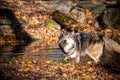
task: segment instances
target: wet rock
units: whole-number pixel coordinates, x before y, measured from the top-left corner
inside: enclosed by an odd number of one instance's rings
[[[0,25],[8,25],[12,24],[9,20],[5,19],[0,19]]]

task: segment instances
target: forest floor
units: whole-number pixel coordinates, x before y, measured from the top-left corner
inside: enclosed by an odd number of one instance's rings
[[[95,64],[92,60],[88,60],[84,62],[79,62],[81,63],[77,64],[73,61],[69,61],[67,62],[63,60],[59,61],[60,62],[52,61],[48,60],[44,61],[37,62],[37,61],[31,58],[30,60],[26,60],[22,59],[18,60],[17,58],[18,58],[17,54],[14,54],[14,56],[9,55],[12,59],[12,60],[5,56],[4,57],[1,55],[4,55],[4,50],[8,48],[3,48],[2,44],[0,48],[1,49],[0,54],[0,80],[120,80],[120,64],[119,60],[120,56],[113,55],[115,56],[112,57],[107,55],[107,56],[112,58],[106,62],[104,62],[104,60],[99,64]],[[24,3],[15,0],[15,2],[10,1],[8,6],[12,6],[9,8],[12,9],[16,17],[20,23],[23,28],[31,35],[34,34],[33,36],[38,36],[46,39],[45,42],[46,43],[41,43],[41,47],[40,45],[37,49],[36,46],[32,49],[32,45],[28,47],[30,47],[30,49],[28,53],[30,53],[34,54],[36,50],[37,51],[40,51],[40,48],[45,49],[47,46],[47,50],[48,48],[50,49],[55,47],[49,45],[54,44],[55,46],[58,42],[58,37],[60,33],[60,30],[58,26],[57,29],[56,29],[50,26],[53,24],[50,22],[48,22],[52,20],[51,14],[47,13],[46,9],[44,7],[40,7],[38,4],[40,3],[36,3],[35,5],[31,5],[28,3]],[[0,43],[3,44],[5,43],[4,39],[5,37],[6,39],[6,35],[10,35],[9,33],[5,33],[4,38],[0,37]],[[3,2],[3,7],[6,7],[7,5],[6,1],[4,4]],[[13,44],[11,43],[13,42],[9,41],[7,42]],[[108,29],[106,30],[109,32],[110,32]],[[2,53],[2,49],[4,49],[3,51]],[[87,29],[83,30],[86,31],[86,30]],[[39,33],[40,35],[40,36],[38,35]],[[38,43],[34,44],[37,45],[37,44]],[[8,46],[9,45],[5,46],[8,47]],[[27,44],[26,48],[28,46]],[[114,62],[111,61],[114,60]],[[15,48],[16,44],[14,47]],[[106,57],[101,57],[104,58]],[[13,4],[14,2],[14,6]],[[41,35],[42,33],[42,37]]]
[[[32,80],[119,80],[120,78],[120,66],[118,65],[113,64],[111,65],[104,64],[96,65],[90,61],[86,62],[87,63],[83,63],[75,64],[74,62],[70,61],[68,63],[66,62],[57,62],[45,61],[38,63],[33,60],[31,61],[19,61],[15,60],[15,61],[7,63],[1,63],[0,66],[0,74],[1,80]]]

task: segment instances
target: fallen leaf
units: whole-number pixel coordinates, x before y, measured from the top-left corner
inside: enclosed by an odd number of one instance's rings
[[[91,72],[95,70],[93,68],[89,68],[89,69],[87,70]]]
[[[67,77],[67,74],[65,73],[62,74],[63,77]]]
[[[86,79],[91,79],[90,75],[86,75],[85,78]]]
[[[28,64],[32,64],[32,61],[28,61]]]
[[[32,21],[29,21],[29,25],[34,26],[35,25],[35,21],[34,20],[30,20]]]
[[[91,65],[93,63],[90,61],[88,61],[87,64]]]
[[[21,64],[25,64],[25,61],[22,61]]]
[[[92,22],[92,20],[88,20],[88,24],[91,24]]]
[[[52,62],[50,61],[46,61],[46,64],[50,64]]]
[[[25,20],[28,18],[25,16],[23,16],[22,19]]]
[[[18,11],[17,12],[16,10],[15,15],[20,15],[22,13]]]
[[[28,68],[23,68],[21,71],[27,72],[31,69],[27,67]]]

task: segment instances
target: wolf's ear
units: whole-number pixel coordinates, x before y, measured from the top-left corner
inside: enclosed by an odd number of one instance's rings
[[[62,28],[61,33],[67,32],[63,29]]]

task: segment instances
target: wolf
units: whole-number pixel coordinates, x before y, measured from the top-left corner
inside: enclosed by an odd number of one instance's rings
[[[91,32],[82,32],[78,33],[70,32],[65,32],[61,33],[61,34],[59,38],[59,46],[60,48],[63,52],[65,56],[65,60],[66,60],[70,58],[75,58],[76,63],[79,63],[80,62],[80,58],[82,55],[86,55],[86,54],[92,58],[95,62],[96,63],[100,62],[100,58],[103,54],[103,50],[106,50],[115,52],[120,53],[120,45],[118,43],[111,39],[107,38],[106,38],[102,35],[98,35],[97,33]]]

